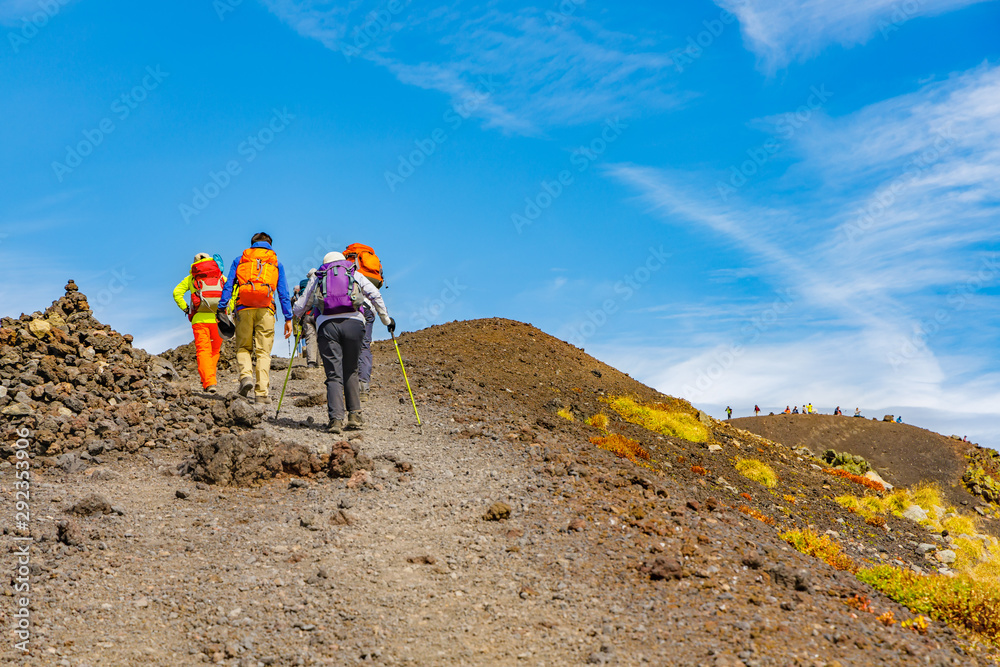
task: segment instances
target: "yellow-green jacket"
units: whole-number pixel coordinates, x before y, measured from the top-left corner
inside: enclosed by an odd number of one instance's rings
[[[176,303],[181,310],[187,310],[188,304],[185,300],[184,295],[192,291],[193,281],[190,272],[175,288],[173,292],[173,296]],[[191,324],[216,323],[216,316],[215,312],[196,312],[191,320]],[[201,260],[204,261],[215,261],[213,260]]]

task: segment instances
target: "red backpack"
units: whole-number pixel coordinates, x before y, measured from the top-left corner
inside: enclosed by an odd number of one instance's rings
[[[195,313],[216,312],[221,298],[225,280],[220,269],[214,259],[208,258],[195,263],[191,268],[192,285],[191,292],[191,307],[189,311],[189,320],[193,319]]]

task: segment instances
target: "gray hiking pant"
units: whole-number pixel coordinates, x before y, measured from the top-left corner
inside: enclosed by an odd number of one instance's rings
[[[364,326],[361,322],[351,319],[333,319],[323,322],[318,333],[318,345],[326,376],[326,382],[329,419],[345,419],[347,412],[360,411],[360,384],[358,376],[358,363],[364,332]]]
[[[311,365],[318,365],[319,361],[319,356],[317,336],[315,317],[312,313],[308,313],[301,318],[302,336],[302,343],[307,363]]]
[[[365,319],[364,335],[361,348],[359,362],[361,383],[367,388],[370,384],[373,368],[373,356],[371,350],[374,323],[376,317],[374,309],[366,306],[363,312]]]

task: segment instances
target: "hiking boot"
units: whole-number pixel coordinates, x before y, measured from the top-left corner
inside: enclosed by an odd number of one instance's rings
[[[343,419],[334,419],[329,422],[329,424],[327,428],[327,432],[331,434],[340,434],[344,430],[345,424]]]
[[[266,395],[262,396],[256,396],[255,403],[259,405],[267,405],[272,403],[272,399],[269,396]]]
[[[363,420],[360,411],[354,411],[349,413],[345,430],[360,430],[363,426]]]
[[[210,394],[217,394],[218,390],[217,385],[213,384],[205,388],[205,391]]]
[[[249,397],[255,386],[255,382],[253,378],[248,376],[241,379],[238,390],[239,395],[245,398]]]

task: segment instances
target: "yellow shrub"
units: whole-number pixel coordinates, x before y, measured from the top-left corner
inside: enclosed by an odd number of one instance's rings
[[[963,627],[981,635],[995,644],[1000,643],[1000,587],[974,579],[966,574],[950,577],[939,575],[923,575],[889,565],[879,565],[856,572],[858,579],[880,591],[892,599],[907,607],[914,613],[925,614],[934,619]]]
[[[563,408],[557,411],[557,415],[569,421],[576,421],[574,416],[567,408]]]
[[[587,419],[585,423],[602,431],[608,431],[609,419],[604,413],[598,413]]]
[[[983,557],[985,550],[980,540],[961,537],[955,539],[953,545],[957,558],[955,565],[955,569],[960,570],[965,570],[971,568]]]
[[[865,512],[871,516],[877,515],[885,513],[885,508],[880,498],[873,496],[862,496],[859,501]]]
[[[842,507],[852,513],[862,514],[864,510],[859,498],[849,495],[845,495],[834,498],[834,501]]]
[[[708,429],[694,416],[681,410],[674,409],[666,404],[642,404],[629,397],[620,396],[602,399],[623,418],[627,421],[652,431],[671,437],[678,437],[694,442],[704,442],[709,438]]]
[[[951,535],[956,536],[964,534],[967,535],[974,535],[978,532],[976,520],[970,516],[960,515],[944,519],[940,522],[944,529],[947,529]]]
[[[910,501],[929,513],[933,518],[937,518],[934,506],[944,506],[940,491],[935,484],[922,484],[910,489]]]
[[[737,461],[735,467],[738,472],[745,477],[754,481],[768,488],[774,488],[778,483],[778,478],[774,471],[766,464],[760,461],[751,459],[742,459]]]
[[[793,530],[782,534],[781,538],[802,553],[821,559],[836,569],[852,572],[857,572],[858,566],[851,558],[841,552],[839,545],[833,542],[827,535],[821,536],[810,530],[801,531]]]
[[[882,499],[882,502],[887,511],[892,513],[900,517],[902,513],[912,502],[909,492],[905,489],[896,489]]]

